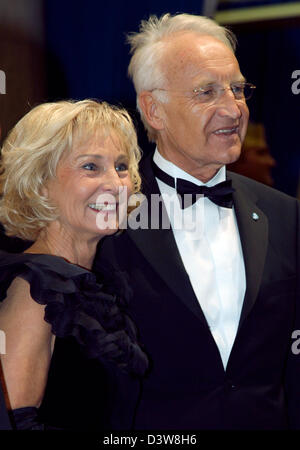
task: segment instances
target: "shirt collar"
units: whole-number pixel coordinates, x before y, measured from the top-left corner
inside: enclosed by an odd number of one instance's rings
[[[226,180],[226,167],[222,166],[213,178],[206,183],[201,182],[200,180],[194,177],[177,166],[170,161],[166,160],[159,152],[156,147],[153,159],[154,161],[160,169],[164,171],[169,175],[176,179],[179,178],[192,182],[198,186],[205,185],[209,187],[213,186],[217,184]]]

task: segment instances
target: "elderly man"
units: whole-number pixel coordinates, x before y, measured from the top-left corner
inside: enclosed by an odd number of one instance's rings
[[[299,205],[296,200],[247,178],[226,171],[226,165],[238,159],[247,128],[248,112],[246,101],[254,90],[241,73],[234,51],[235,39],[231,33],[205,17],[182,14],[175,16],[167,14],[160,18],[152,17],[141,24],[140,32],[130,36],[132,55],[129,71],[136,89],[138,106],[150,140],[157,142],[154,154],[146,157],[141,166],[146,201],[141,204],[140,216],[144,213],[143,204],[147,203],[150,214],[148,227],[130,227],[118,237],[108,238],[99,252],[108,263],[128,273],[133,291],[130,310],[140,332],[140,338],[151,360],[151,368],[141,387],[134,424],[136,429],[273,429],[300,428],[300,357],[297,344],[293,346],[292,333],[299,328],[299,282],[297,276],[299,269]],[[167,215],[170,226],[150,227],[156,212],[150,202],[160,194],[164,200],[159,216]]]

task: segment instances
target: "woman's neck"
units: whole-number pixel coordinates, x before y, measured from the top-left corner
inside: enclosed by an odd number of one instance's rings
[[[100,237],[98,236],[93,238],[89,237],[89,239],[82,234],[77,234],[64,229],[59,224],[51,223],[40,235],[31,247],[25,251],[29,253],[44,253],[62,257],[71,263],[78,265],[87,269],[91,269]]]

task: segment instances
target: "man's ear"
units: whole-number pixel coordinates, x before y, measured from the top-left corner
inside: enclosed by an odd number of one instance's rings
[[[151,92],[147,91],[142,91],[139,95],[138,99],[140,108],[141,109],[146,120],[154,129],[158,130],[162,130],[164,127],[164,123],[162,117],[162,109],[159,101],[153,96]]]

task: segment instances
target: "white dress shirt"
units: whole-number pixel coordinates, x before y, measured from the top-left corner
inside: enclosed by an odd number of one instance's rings
[[[220,207],[212,202],[206,197],[201,196],[194,204],[181,210],[179,199],[174,188],[157,179],[158,185],[163,197],[178,249],[195,294],[199,302],[218,348],[225,370],[237,331],[242,306],[246,288],[245,268],[239,234],[234,209]],[[159,168],[174,178],[179,178],[190,181],[198,185],[204,185],[203,183],[161,156],[157,148],[153,159]],[[226,180],[226,170],[224,165],[214,177],[205,184],[207,186],[212,186]]]

